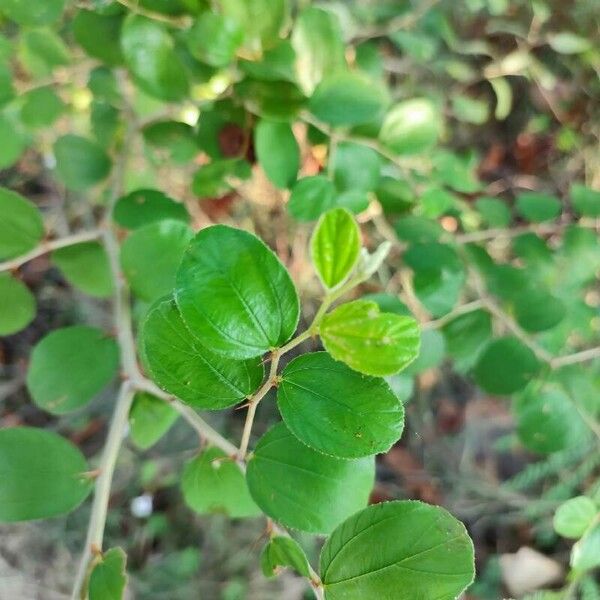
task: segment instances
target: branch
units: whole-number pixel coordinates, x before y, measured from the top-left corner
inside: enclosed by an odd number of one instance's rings
[[[99,466],[100,473],[96,481],[93,501],[84,549],[81,557],[72,593],[71,600],[79,600],[86,597],[85,585],[92,556],[94,552],[101,551],[112,480],[118,454],[125,434],[129,412],[134,392],[129,383],[125,382],[121,386]]]
[[[38,257],[58,249],[81,243],[98,239],[103,234],[99,228],[91,231],[86,231],[64,237],[59,239],[43,242],[31,251],[25,254],[7,261],[0,263],[0,272],[16,269],[25,263]]]
[[[596,225],[593,223],[588,223],[584,221],[580,221],[576,223],[568,222],[564,223],[542,224],[534,224],[514,227],[509,229],[501,228],[490,229],[455,235],[452,239],[455,243],[462,244],[484,241],[499,238],[508,238],[517,237],[525,233],[534,233],[538,235],[550,235],[563,232],[568,227],[574,224],[580,227],[595,229]]]
[[[568,355],[553,358],[550,362],[551,368],[556,369],[568,365],[579,363],[600,358],[600,347],[596,347]]]

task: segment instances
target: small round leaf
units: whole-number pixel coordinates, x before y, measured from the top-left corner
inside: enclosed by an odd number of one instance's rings
[[[357,458],[385,452],[400,438],[404,425],[404,407],[386,382],[381,378],[363,376],[331,358],[325,351],[298,356],[284,369],[277,393],[278,406],[287,427],[298,439],[319,452],[341,458]]]
[[[300,163],[300,149],[289,123],[261,120],[255,130],[255,147],[259,163],[272,183],[280,189],[287,189],[295,182]]]
[[[134,444],[140,448],[145,450],[152,446],[162,438],[178,418],[178,413],[169,404],[169,403],[150,394],[141,392],[135,395],[129,414],[130,437]]]
[[[374,461],[372,457],[349,461],[326,456],[311,449],[299,441],[283,424],[279,423],[272,428],[260,439],[248,464],[247,479],[250,492],[256,503],[267,515],[286,526],[314,533],[329,533],[345,518],[366,506],[374,479]]]
[[[4,336],[13,334],[23,329],[34,319],[36,312],[36,303],[35,298],[26,285],[19,280],[11,276],[7,273],[0,273],[0,335]]]
[[[41,408],[53,414],[64,414],[85,406],[98,393],[111,382],[117,373],[119,361],[119,352],[115,340],[96,328],[85,326],[72,326],[53,331],[47,335],[34,347],[27,376],[27,387],[35,403]]]
[[[176,301],[186,325],[212,350],[230,357],[241,359],[255,357],[284,344],[294,334],[299,318],[299,299],[290,275],[275,254],[259,239],[248,232],[222,225],[216,225],[200,231],[189,245],[177,274]]]
[[[91,481],[83,476],[88,469],[85,458],[73,444],[53,432],[27,427],[14,427],[0,430],[0,522],[11,522],[32,520],[52,517],[69,512],[78,506],[87,497],[92,487]]]
[[[351,598],[370,598],[381,600],[450,599],[458,597],[472,582],[475,574],[473,545],[463,524],[442,508],[415,501],[395,501],[373,505],[352,516],[335,529],[323,547],[320,558],[320,568],[326,600],[345,600]]]
[[[577,496],[566,501],[559,506],[553,518],[553,525],[556,532],[563,537],[576,539],[581,537],[591,524],[600,511],[592,499],[586,496]]]
[[[303,222],[312,221],[318,219],[321,215],[334,206],[335,200],[335,189],[333,183],[326,177],[322,175],[305,177],[296,182],[292,190],[287,206],[290,213],[296,220]]]
[[[276,536],[269,540],[263,549],[260,560],[261,564],[261,570],[266,577],[274,577],[280,569],[287,567],[291,568],[304,577],[310,577],[310,573],[308,560],[304,552],[297,542],[292,537]]]
[[[126,570],[125,572],[127,558],[124,551],[120,548],[112,548],[103,554],[101,561],[95,565],[90,575],[88,587],[89,600],[123,600],[127,579]]]
[[[192,55],[199,60],[214,67],[224,67],[234,60],[236,51],[244,41],[244,30],[235,20],[214,12],[206,11],[200,15],[192,27],[187,33],[187,44]]]
[[[94,142],[83,137],[71,134],[67,134],[59,138],[54,145],[54,151],[56,159],[56,171],[58,177],[66,187],[76,191],[81,191],[93,186],[106,178],[111,170],[111,160],[102,148]]]
[[[128,229],[136,229],[144,225],[163,220],[176,220],[188,223],[190,219],[189,215],[184,205],[171,199],[161,191],[152,189],[138,189],[122,197],[117,201],[112,215],[116,223]]]
[[[562,207],[560,201],[553,196],[547,194],[535,192],[525,192],[518,195],[516,199],[515,206],[518,213],[526,219],[532,222],[542,222],[556,218],[560,213]]]
[[[24,254],[35,247],[41,240],[44,234],[44,227],[41,215],[35,205],[20,195],[5,188],[0,188],[0,259],[7,259]]]
[[[234,405],[254,392],[261,383],[264,372],[259,359],[240,361],[232,360],[216,354],[200,343],[185,325],[173,299],[163,299],[154,304],[149,311],[142,325],[142,346],[144,361],[154,381],[164,390],[173,394],[192,406],[204,409],[221,409]]]

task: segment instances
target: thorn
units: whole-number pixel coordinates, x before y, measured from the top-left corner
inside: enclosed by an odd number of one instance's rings
[[[90,480],[94,480],[97,479],[102,472],[101,469],[97,468],[83,473],[82,474],[83,477]]]

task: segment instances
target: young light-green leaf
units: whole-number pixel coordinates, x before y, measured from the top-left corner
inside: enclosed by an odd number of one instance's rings
[[[176,285],[176,301],[185,323],[211,350],[230,357],[240,359],[255,357],[284,344],[294,334],[299,318],[299,299],[290,275],[276,255],[257,237],[245,231],[222,225],[216,225],[200,231],[189,245],[177,274]]]
[[[339,306],[324,316],[319,327],[319,332],[325,348],[335,359],[343,361],[353,369],[367,375],[383,376],[397,373],[413,361],[419,354],[420,334],[417,322],[411,317],[388,313],[381,313],[377,303],[366,300],[357,300]]]
[[[287,189],[295,182],[300,163],[300,150],[292,129],[288,123],[263,120],[257,124],[254,135],[255,147],[259,163],[272,183],[280,189]]]
[[[335,529],[323,547],[320,559],[321,578],[324,584],[326,600],[345,600],[352,598],[387,600],[444,599],[457,598],[472,582],[475,574],[473,545],[463,524],[442,508],[415,501],[395,501],[373,505],[352,516]]]
[[[94,567],[90,575],[88,587],[89,600],[123,600],[127,581],[126,568],[126,564],[127,558],[125,553],[122,549],[117,547],[109,550],[104,553],[101,560]]]
[[[586,496],[577,496],[566,501],[559,506],[554,515],[553,522],[554,530],[563,537],[577,539],[583,535],[595,518],[600,512],[600,507],[596,506],[595,502],[590,498]]]
[[[194,511],[200,514],[223,513],[232,518],[240,518],[257,516],[262,513],[250,496],[244,475],[235,461],[219,449],[213,447],[205,450],[186,464],[182,476],[181,487],[186,504]]]
[[[366,506],[374,479],[374,461],[372,457],[350,460],[337,459],[314,451],[299,441],[283,424],[279,423],[272,428],[260,439],[248,464],[247,475],[248,486],[253,499],[267,515],[286,526],[314,533],[329,533],[345,518]]]
[[[160,300],[151,307],[143,323],[141,341],[144,361],[154,381],[164,390],[173,394],[192,406],[209,410],[226,408],[235,404],[254,392],[261,383],[264,372],[260,360],[256,358],[243,361],[233,360],[214,353],[197,338],[185,325],[173,300],[169,298]]]
[[[135,395],[129,415],[130,437],[135,445],[144,450],[149,448],[162,438],[178,418],[178,413],[165,401],[145,392],[140,392]]]
[[[282,373],[277,392],[278,406],[287,427],[299,440],[319,452],[339,458],[357,458],[385,452],[400,438],[404,425],[404,407],[386,382],[382,378],[362,376],[342,363],[332,359],[326,351],[300,355],[287,365]]]
[[[100,297],[110,296],[113,290],[112,278],[108,258],[103,246],[99,242],[89,241],[58,249],[52,253],[52,262],[60,269],[67,280],[73,285],[89,295]]]
[[[86,479],[83,475],[88,469],[85,458],[73,444],[53,432],[27,427],[14,427],[0,430],[0,522],[10,522],[32,520],[52,517],[69,512],[78,506],[87,496],[92,488],[91,479]]]
[[[33,319],[36,313],[36,302],[35,298],[27,286],[19,280],[6,273],[0,273],[0,336],[11,335],[25,328]]]
[[[64,414],[83,407],[113,379],[117,373],[119,361],[119,353],[116,341],[97,328],[85,326],[72,326],[53,331],[44,337],[33,349],[26,381],[28,389],[35,403],[41,408],[53,414]]]
[[[123,270],[135,294],[144,300],[151,302],[163,296],[171,293],[175,284],[176,273],[186,249],[193,236],[191,228],[184,222],[177,220],[161,220],[135,229],[126,239],[122,245],[120,258]]]
[[[322,216],[316,226],[312,236],[310,245],[312,261],[316,271],[326,289],[333,289],[345,281],[352,271],[358,260],[361,246],[360,239],[360,230],[354,218],[350,212],[342,208],[336,208],[329,211]]]
[[[437,108],[430,100],[423,98],[416,98],[399,102],[387,113],[379,134],[380,141],[398,154],[417,154],[429,149],[435,145],[442,129],[442,121]]]
[[[308,560],[304,552],[298,543],[292,537],[276,536],[269,540],[262,550],[260,561],[261,565],[261,569],[265,577],[274,577],[283,568],[291,568],[303,577],[310,577],[310,572]]]
[[[24,254],[35,247],[42,240],[44,233],[44,226],[40,212],[34,204],[17,193],[5,188],[0,188],[0,259],[7,259]]]

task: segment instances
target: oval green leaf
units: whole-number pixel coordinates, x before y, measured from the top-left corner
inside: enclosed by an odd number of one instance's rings
[[[244,30],[235,20],[211,11],[207,11],[201,14],[187,34],[187,44],[192,55],[199,60],[214,67],[224,67],[233,61],[236,52],[243,42],[244,38]]]
[[[183,203],[177,202],[158,190],[152,189],[138,189],[122,197],[117,201],[113,213],[114,221],[126,229],[135,229],[148,224],[163,220],[176,220],[188,223],[190,219],[188,212]]]
[[[26,285],[19,280],[6,273],[0,273],[0,335],[3,336],[11,335],[23,329],[34,319],[36,312],[36,303],[35,298]]]
[[[350,274],[358,261],[361,246],[360,239],[360,230],[354,218],[350,212],[342,208],[336,208],[329,211],[322,216],[317,224],[311,239],[311,258],[316,271],[325,288],[332,289],[344,282]]]
[[[547,194],[536,192],[523,192],[517,196],[515,203],[515,207],[518,213],[526,219],[532,222],[542,222],[556,218],[560,214],[562,207],[561,202],[555,197]]]
[[[93,186],[106,178],[109,174],[111,167],[111,160],[103,149],[94,142],[83,137],[71,134],[60,137],[55,143],[54,150],[56,161],[56,172],[58,177],[66,187],[76,191],[81,191]]]
[[[577,496],[566,501],[559,506],[554,516],[553,521],[554,530],[563,537],[577,539],[581,537],[589,527],[600,511],[592,499],[586,496]]]
[[[171,427],[178,418],[178,413],[169,404],[169,403],[150,394],[141,392],[135,395],[129,414],[130,437],[135,445],[144,450],[149,448],[161,439]]]
[[[58,20],[64,9],[66,0],[45,0],[42,2],[29,3],[22,0],[3,0],[0,4],[0,12],[21,25],[31,27],[36,27],[46,25]]]
[[[353,598],[388,600],[442,599],[447,600],[458,597],[473,581],[475,573],[473,545],[463,524],[442,508],[415,501],[395,501],[373,505],[350,517],[333,532],[323,547],[320,558],[320,568],[326,600],[347,600]]]
[[[352,126],[377,120],[383,113],[389,101],[388,91],[380,84],[359,72],[339,72],[325,77],[316,88],[308,104],[311,111],[319,120],[334,126]]]
[[[261,120],[256,127],[254,135],[255,147],[259,163],[272,183],[280,189],[287,189],[295,182],[300,164],[300,149],[289,123]]]
[[[570,193],[573,206],[577,212],[584,216],[591,217],[600,217],[600,191],[589,188],[581,184],[576,183],[571,186]]]
[[[523,329],[532,332],[538,332],[547,330],[552,328],[559,324],[565,317],[567,312],[565,306],[562,301],[543,289],[530,289],[518,294],[514,300],[515,306],[515,316],[518,323]]]
[[[334,206],[335,200],[335,189],[333,183],[326,177],[322,175],[318,175],[301,178],[293,187],[287,207],[291,215],[297,220],[303,222],[312,221],[318,219],[321,215]]]
[[[53,331],[44,337],[33,349],[26,381],[28,389],[35,403],[41,408],[53,414],[64,414],[85,406],[98,393],[111,382],[117,373],[119,362],[119,353],[116,341],[97,328],[85,326],[72,326]]]
[[[299,356],[289,363],[282,373],[277,392],[277,400],[280,412],[287,427],[298,439],[313,449],[324,454],[346,459],[357,458],[385,452],[401,437],[404,425],[404,407],[386,382],[381,378],[364,376],[333,359],[325,351]]]
[[[186,325],[212,350],[230,357],[241,359],[255,357],[284,344],[294,334],[299,318],[299,299],[290,275],[275,254],[259,239],[248,232],[222,225],[215,225],[199,232],[188,247],[177,274],[176,301]]]
[[[5,188],[0,188],[0,259],[7,259],[24,254],[35,247],[42,240],[44,233],[44,226],[40,212],[34,204],[20,195]]]
[[[232,518],[240,518],[257,516],[262,513],[250,496],[244,475],[235,461],[219,449],[213,447],[207,449],[186,464],[183,473],[181,485],[185,503],[195,512],[200,514],[223,513]]]
[[[344,519],[367,505],[369,496],[374,480],[374,461],[372,457],[349,461],[326,456],[311,449],[299,441],[283,424],[279,423],[272,428],[260,439],[248,464],[247,479],[250,492],[256,503],[267,515],[286,526],[314,533],[329,533]]]
[[[134,230],[126,239],[122,245],[120,258],[123,271],[135,294],[144,300],[151,302],[163,296],[171,293],[174,287],[176,273],[186,249],[193,236],[193,232],[187,224],[181,221],[171,220],[162,220],[146,225]]]
[[[107,297],[112,293],[113,287],[111,271],[107,255],[102,244],[95,241],[89,241],[58,249],[52,253],[52,262],[60,269],[67,280],[73,285],[89,295],[100,297]]]
[[[265,577],[274,577],[283,568],[289,567],[304,577],[310,577],[310,570],[308,560],[304,552],[298,543],[292,537],[276,536],[269,540],[263,549],[260,560],[261,564],[261,569]]]
[[[142,325],[141,343],[144,361],[153,379],[161,388],[193,406],[204,409],[221,409],[234,405],[254,392],[261,383],[264,372],[259,359],[240,361],[232,360],[216,354],[200,343],[185,325],[173,300],[166,299],[159,301],[151,307]]]
[[[127,581],[126,568],[126,562],[127,558],[125,552],[120,548],[112,548],[103,554],[102,559],[94,567],[90,576],[88,587],[89,600],[123,600]]]
[[[377,303],[366,300],[359,300],[343,304],[324,316],[319,327],[319,332],[325,348],[335,359],[343,361],[353,369],[367,375],[383,376],[397,373],[413,361],[419,353],[420,334],[417,322],[411,317],[388,313],[381,313]]]
[[[494,340],[484,349],[474,369],[474,377],[477,383],[486,391],[493,394],[505,395],[510,394],[524,388],[531,379],[536,375],[540,368],[540,364],[532,351],[515,337],[508,336]]]
[[[88,469],[86,461],[80,451],[67,440],[52,432],[28,427],[14,427],[0,430],[0,522],[11,522],[32,520],[52,517],[69,512],[81,504],[92,489],[92,481],[83,475]]]

